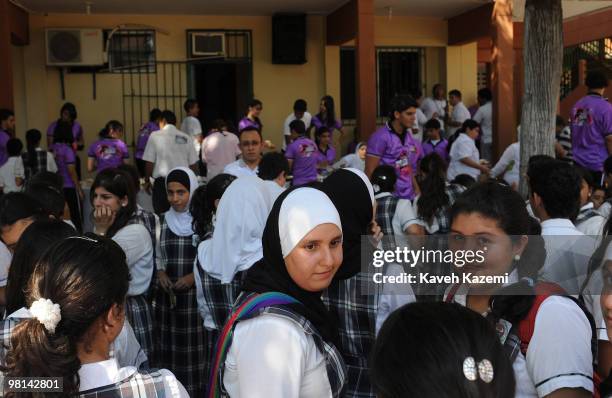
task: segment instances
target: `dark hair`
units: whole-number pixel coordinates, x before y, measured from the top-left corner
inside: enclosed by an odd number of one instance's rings
[[[64,111],[68,111],[71,121],[73,121],[77,119],[77,111],[75,105],[69,102],[67,102],[61,107],[60,112],[60,120]]]
[[[607,174],[611,174],[612,172],[612,155],[608,157],[607,157],[605,161],[604,162],[604,172]]]
[[[162,112],[161,110],[157,108],[153,108],[150,112],[149,117],[149,121],[154,122],[162,118]]]
[[[198,101],[194,99],[187,99],[184,103],[183,107],[185,111],[186,112],[188,113],[197,103],[198,105]]]
[[[395,120],[395,112],[402,112],[409,108],[417,108],[418,104],[414,98],[408,95],[398,95],[391,99],[389,103],[389,117],[390,121]]]
[[[7,141],[6,146],[7,153],[9,157],[19,156],[21,153],[23,149],[23,145],[20,139],[16,138],[12,138]]]
[[[452,222],[458,215],[476,213],[486,218],[496,221],[498,226],[515,242],[521,236],[528,235],[528,242],[519,260],[513,265],[521,279],[520,282],[501,288],[490,300],[492,320],[495,324],[501,317],[515,325],[526,316],[534,300],[534,291],[529,280],[523,278],[537,279],[538,273],[544,263],[546,256],[543,239],[539,235],[540,231],[538,223],[529,216],[523,198],[515,191],[508,187],[491,181],[476,184],[460,195],[451,208],[450,215]]]
[[[26,194],[21,192],[11,192],[0,197],[0,227],[9,226],[20,220],[29,218],[40,219],[44,214],[43,210],[37,200]]]
[[[244,128],[240,130],[238,136],[239,140],[244,132],[248,132],[252,131],[257,132],[261,140],[263,141],[263,138],[260,130],[253,126],[249,125]]]
[[[378,165],[374,170],[370,179],[373,186],[377,186],[379,188],[374,187],[375,193],[376,194],[383,192],[393,192],[395,189],[395,185],[397,180],[397,176],[394,167],[387,165]]]
[[[580,177],[575,168],[565,162],[552,159],[554,160],[540,161],[528,167],[528,181],[531,194],[536,193],[542,200],[543,206],[550,218],[563,218],[573,220],[577,215],[579,211],[580,194],[581,184]]]
[[[565,127],[567,124],[565,118],[564,119],[561,115],[557,115],[556,118],[556,127]]]
[[[301,120],[292,120],[294,121],[290,122],[289,127],[291,131],[295,131],[298,135],[303,136],[306,134],[306,130],[305,123]]]
[[[415,100],[416,100],[422,97],[423,95],[422,90],[420,89],[414,89],[411,94]]]
[[[493,96],[491,90],[488,88],[483,88],[479,90],[478,91],[478,97],[484,100],[487,102],[491,101]]]
[[[258,166],[258,175],[261,179],[266,180],[273,180],[277,178],[283,171],[286,177],[290,171],[288,161],[285,156],[281,153],[277,152],[270,152],[265,154],[264,154]]]
[[[163,120],[168,124],[176,125],[176,115],[170,110],[164,110],[161,114],[161,120]]]
[[[212,124],[213,128],[219,130],[219,131],[223,131],[228,129],[228,126],[226,122],[222,119],[215,119]]]
[[[441,125],[439,121],[437,119],[433,118],[429,120],[428,120],[424,126],[425,130],[436,130],[441,129]]]
[[[429,397],[452,397],[471,398],[488,397],[509,398],[514,397],[515,384],[513,368],[494,328],[480,314],[454,303],[431,302],[408,304],[393,312],[384,323],[376,339],[371,356],[370,367],[372,385],[379,398]],[[463,373],[463,363],[467,357],[472,357],[478,363],[486,358],[494,367],[494,376],[490,384],[480,380],[469,381]]]
[[[124,172],[128,176],[129,176],[133,184],[133,188],[135,196],[135,198],[140,190],[140,177],[137,168],[130,164],[124,163],[118,166],[117,165],[117,170]]]
[[[36,200],[37,200],[45,215],[53,217],[57,219],[61,219],[64,213],[65,203],[65,198],[63,192],[50,185],[42,183],[28,183],[26,189],[25,193]]]
[[[128,201],[126,206],[120,208],[111,227],[107,231],[106,236],[111,237],[127,224],[134,215],[136,208],[136,203],[134,189],[134,184],[132,178],[127,174],[115,168],[101,170],[97,175],[90,189],[90,201],[93,208],[93,204],[96,188],[101,187],[121,199],[127,197]]]
[[[70,236],[76,236],[77,232],[69,225],[61,220],[47,219],[43,219],[33,223],[26,228],[19,240],[16,246],[9,270],[8,281],[6,287],[6,313],[11,314],[21,308],[26,306],[26,302],[25,293],[27,285],[37,263],[47,249],[54,243]]]
[[[100,130],[99,135],[102,138],[109,138],[111,130],[117,130],[122,132],[123,130],[123,126],[119,121],[115,120],[110,120],[105,126],[104,128]]]
[[[190,208],[190,212],[193,218],[192,226],[194,231],[200,238],[204,239],[207,234],[213,230],[212,221],[213,215],[216,211],[215,206],[215,201],[221,198],[227,187],[237,178],[229,174],[219,174],[213,178],[204,186],[198,187],[191,198]]]
[[[335,107],[333,96],[327,95],[321,98],[321,102],[322,101],[326,109],[325,118],[321,112],[317,115],[324,125],[328,127],[332,127],[336,124]]]
[[[587,183],[588,187],[592,189],[594,187],[595,183],[593,176],[587,169],[579,165],[575,164],[573,166],[581,180],[583,180]],[[580,185],[581,187],[581,182]]]
[[[329,133],[331,139],[331,134],[332,134],[329,128],[325,126],[323,126],[315,130],[315,142],[317,146],[317,148],[319,148],[321,137],[324,133]],[[331,143],[330,141],[330,145],[331,147]]]
[[[419,184],[421,191],[421,195],[417,201],[418,207],[418,216],[429,223],[431,223],[433,218],[437,212],[449,206],[450,202],[448,195],[446,193],[446,165],[444,161],[438,154],[434,152],[424,157],[421,161],[419,167],[420,171],[425,175],[420,179]]]
[[[604,73],[600,71],[596,70],[588,71],[585,81],[586,86],[590,89],[598,89],[608,87],[608,79]]]
[[[467,174],[460,174],[455,177],[455,179],[451,181],[451,184],[457,184],[462,186],[466,188],[469,188],[476,184],[476,180],[471,176]]]
[[[294,102],[293,110],[296,112],[306,112],[307,108],[307,104],[305,100],[301,99],[299,99]]]
[[[262,102],[259,100],[255,98],[252,98],[248,103],[248,107],[250,108],[252,107],[263,106]]]
[[[36,168],[37,164],[36,148],[38,147],[42,138],[42,135],[40,131],[36,129],[31,129],[26,132],[26,144],[28,157],[25,166],[32,169]]]
[[[461,127],[458,131],[461,133],[467,133],[468,129],[472,130],[476,128],[480,127],[480,124],[476,121],[472,119],[468,119],[463,122],[463,123]]]
[[[54,130],[53,137],[53,143],[62,143],[70,145],[74,144],[74,137],[72,131],[72,124],[63,120],[59,120]]]
[[[457,89],[453,89],[447,94],[450,96],[454,96],[460,98],[462,98],[462,93],[458,90]]]
[[[54,333],[50,333],[41,322],[34,318],[23,320],[15,328],[12,334],[6,360],[5,374],[10,377],[63,377],[63,395],[70,396],[78,394],[80,382],[78,372],[81,364],[77,351],[77,343],[83,341],[87,350],[91,347],[88,334],[91,326],[103,316],[116,304],[123,309],[129,283],[129,272],[124,252],[118,244],[109,239],[90,235],[84,238],[69,238],[55,244],[41,257],[30,281],[27,301],[29,305],[39,299],[47,299],[60,306],[61,318]],[[25,393],[17,396],[33,397],[38,395]]]
[[[61,193],[63,193],[63,188],[64,182],[63,178],[60,174],[47,171],[41,171],[29,178],[28,184],[35,185],[39,184],[48,186]]]
[[[14,116],[14,112],[12,110],[4,108],[0,109],[0,121],[4,121],[8,119],[9,117]]]
[[[436,92],[438,88],[443,88],[443,85],[441,83],[438,83],[434,84],[434,85],[432,89],[432,96],[434,97],[436,96]]]

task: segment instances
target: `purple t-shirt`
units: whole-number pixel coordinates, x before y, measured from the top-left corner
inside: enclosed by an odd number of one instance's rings
[[[0,129],[0,167],[6,163],[8,159],[7,147],[7,143],[10,138],[10,134],[6,131]]]
[[[88,157],[97,159],[97,171],[99,172],[104,169],[118,167],[123,163],[123,159],[127,159],[129,156],[129,152],[126,144],[119,139],[105,138],[97,141],[90,146],[88,152]]]
[[[144,152],[147,143],[151,133],[160,130],[159,126],[156,122],[149,121],[140,128],[138,136],[135,153],[135,159],[142,159]]]
[[[391,127],[387,124],[376,131],[369,139],[367,145],[367,155],[375,156],[380,158],[380,165],[389,165],[394,167],[398,178],[397,180],[395,194],[399,198],[412,200],[415,196],[415,191],[412,182],[413,175],[415,174],[419,160],[423,158],[423,150],[420,144],[413,138],[410,130],[406,130],[404,134],[404,141],[402,142],[399,135],[394,132]]]
[[[52,148],[58,169],[58,173],[63,177],[64,183],[64,188],[75,188],[75,185],[72,179],[68,170],[68,165],[75,164],[76,156],[71,146],[64,143],[59,144],[53,144],[51,148]]]
[[[327,161],[330,166],[334,163],[336,155],[336,151],[335,150],[332,146],[328,146],[328,148],[326,152],[325,153],[319,149],[317,151],[317,162],[320,163],[326,161]]]
[[[311,125],[315,126],[316,131],[317,130],[324,126],[329,128],[330,130],[330,135],[333,137],[334,130],[339,130],[343,127],[341,121],[337,120],[335,122],[332,126],[328,126],[320,119],[319,115],[317,115],[312,118]]]
[[[603,164],[608,156],[608,153],[605,140],[608,135],[612,134],[612,105],[599,95],[587,95],[578,101],[574,106],[571,112],[571,124],[572,152],[574,160],[576,163],[592,171],[603,171]]]
[[[240,120],[238,127],[238,131],[242,131],[243,129],[247,127],[251,127],[255,128],[259,131],[261,131],[261,125],[257,122],[248,118],[249,117],[244,117],[244,118]]]
[[[435,152],[448,164],[449,161],[448,142],[446,139],[441,139],[438,143],[434,145],[430,140],[428,140],[422,143],[422,148],[425,156],[431,153]]]
[[[293,185],[300,185],[314,181],[317,179],[317,164],[318,158],[317,154],[318,150],[316,144],[307,137],[301,136],[288,145],[285,154],[288,160],[293,160],[292,170],[293,176]]]
[[[72,125],[72,132],[75,142],[76,142],[82,137],[83,133],[83,131],[81,125],[75,120]],[[54,122],[50,124],[47,130],[47,136],[49,137],[53,137],[54,132],[58,122],[54,120]]]

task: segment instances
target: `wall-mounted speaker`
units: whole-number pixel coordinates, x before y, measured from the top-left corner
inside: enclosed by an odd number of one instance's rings
[[[307,62],[306,57],[306,14],[275,14],[272,18],[273,27],[272,32],[272,50],[273,56],[272,63],[277,64],[303,64]]]

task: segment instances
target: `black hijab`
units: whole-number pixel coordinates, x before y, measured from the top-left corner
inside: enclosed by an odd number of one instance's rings
[[[348,279],[361,272],[361,235],[369,235],[370,224],[373,217],[373,202],[367,187],[361,177],[348,169],[340,169],[332,174],[323,181],[321,188],[330,198],[336,207],[340,215],[343,234],[343,263],[334,277],[337,280]]]
[[[263,258],[257,262],[247,271],[247,275],[243,285],[242,290],[246,292],[264,293],[269,292],[279,292],[289,295],[297,300],[302,304],[292,304],[288,305],[292,310],[303,316],[311,322],[324,340],[339,347],[340,343],[337,321],[327,309],[321,299],[322,292],[310,292],[303,289],[296,284],[287,271],[281,248],[279,229],[279,218],[281,206],[289,194],[297,189],[304,189],[304,187],[294,187],[283,192],[276,201],[268,217],[262,236]]]

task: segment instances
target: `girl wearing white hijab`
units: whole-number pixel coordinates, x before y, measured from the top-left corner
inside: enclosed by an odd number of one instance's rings
[[[340,341],[334,319],[321,301],[321,293],[331,282],[342,261],[342,232],[339,214],[330,200],[323,192],[310,187],[300,187],[283,192],[277,199],[267,221],[262,240],[263,258],[249,269],[243,288],[227,324],[223,328],[217,345],[208,397],[213,397],[221,391],[220,382],[231,398],[250,397],[285,398],[323,398],[340,396],[345,382],[345,367],[340,354],[334,345]]]
[[[333,168],[337,169],[342,168],[354,168],[363,171],[365,170],[365,160],[367,148],[366,142],[359,142],[356,149],[354,153],[346,155],[333,165]]]
[[[212,353],[213,347],[238,295],[247,270],[256,262],[263,257],[262,236],[268,215],[273,205],[270,193],[261,179],[254,176],[246,176],[237,179],[228,186],[221,198],[216,212],[214,232],[212,238],[199,243],[198,254],[194,267],[199,312],[207,330],[208,350],[207,359]]]
[[[196,248],[193,242],[192,218],[189,208],[191,197],[198,186],[196,175],[188,168],[180,167],[171,170],[165,179],[168,198],[171,208],[159,218],[161,229],[157,262],[158,283],[153,304],[155,311],[159,335],[159,356],[153,362],[156,367],[172,369],[175,374],[185,387],[191,397],[200,396],[204,393],[205,377],[205,331],[199,318],[197,309],[196,290],[194,284],[193,265],[196,255]]]

